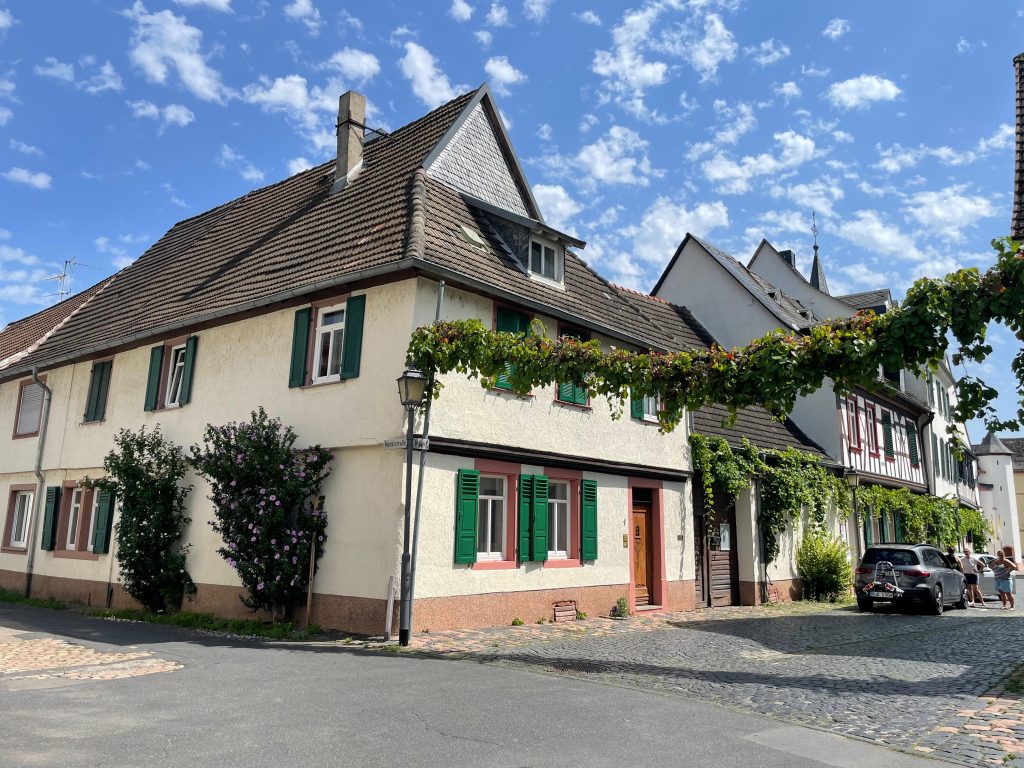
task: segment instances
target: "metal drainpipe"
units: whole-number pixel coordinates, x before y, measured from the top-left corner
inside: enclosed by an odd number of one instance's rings
[[[427,454],[428,450],[420,450],[417,482],[410,566],[409,605],[410,633],[411,632],[414,604],[415,583],[419,536],[420,530],[420,517]],[[424,441],[429,440],[429,433],[432,398],[431,392],[434,381],[434,374],[430,373],[427,384],[427,399],[424,409],[423,429],[422,434]],[[440,321],[445,289],[445,280],[440,280],[438,287],[438,295],[435,314],[435,324]]]
[[[36,461],[34,468],[37,484],[31,526],[31,531],[28,541],[28,549],[26,573],[25,596],[30,598],[38,528],[44,501],[44,488],[45,480],[42,470],[42,462],[52,395],[52,391],[38,376],[38,369],[34,366],[31,371],[31,376],[34,383],[42,387],[44,391],[39,430]]]

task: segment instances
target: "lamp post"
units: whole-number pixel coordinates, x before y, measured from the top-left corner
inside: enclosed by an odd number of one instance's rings
[[[426,376],[407,361],[407,368],[397,380],[400,401],[407,413],[406,458],[406,474],[403,549],[401,568],[399,642],[401,646],[408,646],[411,632],[411,572],[410,568],[412,469],[415,412],[422,402],[427,380]]]
[[[852,493],[852,500],[854,517],[857,528],[857,541],[864,546],[859,547],[862,551],[866,546],[866,542],[863,538],[863,526],[859,514],[857,498],[857,491],[860,481],[860,473],[854,467],[848,467],[845,472],[845,478]]]

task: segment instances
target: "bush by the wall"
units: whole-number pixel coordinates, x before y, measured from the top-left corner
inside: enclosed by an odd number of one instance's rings
[[[849,559],[849,549],[841,539],[829,536],[812,528],[808,530],[797,551],[796,559],[798,573],[802,581],[804,598],[819,601],[835,601],[849,595],[852,584],[853,571]]]

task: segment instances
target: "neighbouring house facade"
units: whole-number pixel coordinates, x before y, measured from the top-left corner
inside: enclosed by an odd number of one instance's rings
[[[993,539],[988,551],[992,553],[1005,546],[1011,546],[1018,559],[1020,558],[1022,537],[1021,533],[1014,451],[1009,446],[1010,439],[1002,440],[993,433],[988,432],[982,442],[973,448],[979,463],[979,486],[982,513],[992,529]],[[1024,442],[1018,439],[1013,442],[1018,444]]]
[[[179,223],[135,262],[98,286],[0,331],[0,514],[4,515],[0,586],[70,599],[95,606],[131,604],[119,587],[116,560],[117,499],[80,487],[84,477],[98,477],[117,430],[159,426],[167,438],[185,447],[200,441],[205,424],[243,420],[260,405],[295,429],[301,445],[321,444],[333,454],[333,471],[323,488],[329,541],[314,582],[312,621],[357,632],[379,633],[385,625],[390,577],[397,575],[402,546],[404,453],[384,443],[403,434],[405,413],[395,394],[411,331],[434,320],[443,280],[442,319],[475,318],[500,331],[582,336],[622,348],[666,350],[666,333],[574,255],[584,243],[544,224],[485,86],[386,136],[363,131],[363,101],[352,92],[341,99],[338,159]],[[607,403],[570,382],[521,397],[453,374],[433,407],[423,481],[414,616],[416,629],[490,625],[552,617],[554,604],[572,601],[578,611],[606,614],[620,596],[639,608],[687,609],[695,606],[693,514],[686,425],[662,435],[650,407],[613,420]],[[238,578],[218,554],[205,482],[191,476],[188,568],[199,590],[184,609],[243,615]]]

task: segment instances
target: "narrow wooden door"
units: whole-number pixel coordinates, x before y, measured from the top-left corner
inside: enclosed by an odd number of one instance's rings
[[[735,605],[739,604],[738,560],[734,537],[736,527],[735,502],[716,499],[714,526],[708,539],[708,559],[710,603],[711,607]]]
[[[651,601],[650,581],[653,569],[650,539],[650,508],[635,505],[633,509],[633,538],[634,578],[636,605],[648,605]]]
[[[693,517],[693,541],[695,560],[695,606],[705,608],[708,604],[707,581],[706,577],[707,565],[707,538],[704,530],[703,519],[703,496],[701,495],[693,507],[697,511]]]

